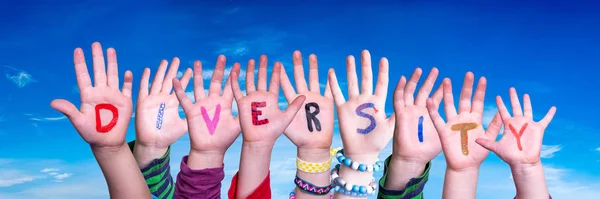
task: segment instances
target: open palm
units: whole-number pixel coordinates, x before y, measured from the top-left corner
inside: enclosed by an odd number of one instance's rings
[[[243,138],[245,142],[265,142],[272,144],[283,132],[288,126],[298,111],[305,100],[305,96],[298,96],[285,111],[280,110],[278,103],[278,98],[280,75],[282,65],[278,62],[275,63],[272,73],[269,89],[267,92],[267,57],[262,54],[259,65],[257,90],[255,87],[254,80],[255,61],[250,59],[246,72],[246,95],[245,97],[240,88],[238,79],[239,73],[232,71],[231,78],[232,89],[238,106],[241,127],[243,134]],[[239,67],[239,63],[236,63],[234,67]]]
[[[83,52],[81,48],[74,49],[74,63],[78,86],[81,96],[81,105],[79,111],[71,102],[61,99],[56,99],[51,102],[51,107],[66,115],[84,140],[94,147],[122,147],[125,142],[125,137],[131,116],[132,110],[131,90],[133,77],[131,71],[126,71],[122,91],[119,91],[119,83],[117,59],[115,50],[111,48],[107,49],[108,60],[108,69],[106,69],[101,43],[95,42],[92,46],[94,81],[95,85],[93,87],[87,68]],[[109,110],[113,107],[116,108],[115,113]],[[107,107],[112,107],[103,111],[102,106]]]
[[[361,54],[362,66],[362,92],[359,94],[358,84],[355,61],[353,56],[349,56],[346,61],[348,78],[348,90],[349,100],[345,101],[344,97],[339,85],[334,71],[330,68],[329,75],[329,82],[337,108],[341,134],[345,153],[349,155],[353,154],[368,155],[377,155],[389,142],[393,135],[394,115],[386,119],[385,106],[388,84],[388,62],[386,58],[382,58],[379,65],[379,74],[375,94],[373,94],[373,79],[370,54],[367,50],[363,50]]]
[[[476,142],[486,148],[496,153],[499,157],[510,165],[525,164],[534,164],[540,162],[540,154],[542,146],[542,142],[545,129],[551,121],[556,111],[556,107],[551,107],[544,118],[538,122],[533,122],[533,113],[530,98],[528,94],[524,94],[524,110],[521,110],[521,107],[516,90],[512,87],[509,92],[512,106],[513,117],[512,118],[500,96],[497,96],[496,101],[500,115],[504,124],[504,133],[501,139],[497,142],[487,139],[477,139]]]
[[[472,91],[474,82],[474,73],[468,72],[465,76],[465,78],[460,96],[458,115],[455,107],[450,79],[445,78],[443,82],[443,96],[445,112],[447,119],[447,123],[440,117],[437,106],[433,99],[427,99],[427,106],[430,115],[438,132],[448,167],[456,170],[479,166],[487,156],[489,151],[474,142],[475,139],[482,138],[494,140],[496,138],[501,127],[501,121],[500,117],[497,113],[485,132],[482,126],[482,117],[486,85],[486,80],[483,76],[479,81],[472,103],[471,102]],[[462,131],[457,127],[462,127]]]
[[[218,58],[212,77],[210,85],[209,95],[207,96],[204,89],[202,73],[202,66],[200,61],[194,62],[194,93],[195,103],[192,102],[185,93],[185,87],[182,87],[177,79],[173,79],[177,96],[183,107],[188,123],[191,142],[191,150],[196,151],[216,151],[222,153],[226,151],[240,134],[240,125],[238,119],[233,117],[232,112],[232,106],[233,96],[229,78],[221,95],[226,57],[221,54]],[[240,69],[238,65],[230,71],[239,73]]]
[[[284,133],[298,148],[320,149],[329,149],[332,141],[334,121],[334,113],[333,98],[328,84],[323,97],[320,93],[320,86],[318,76],[318,69],[317,58],[314,54],[309,56],[309,73],[310,91],[305,80],[301,55],[299,51],[295,51],[293,55],[294,69],[294,77],[298,94],[294,89],[283,67],[281,73],[281,86],[288,103],[291,103],[298,95],[302,95],[306,97],[303,107],[305,107],[305,111],[300,110],[286,129]],[[311,124],[308,123],[307,111],[315,114],[316,121],[311,119]],[[310,102],[312,106],[306,105]]]
[[[440,139],[427,110],[426,105],[426,101],[433,87],[439,72],[437,68],[433,68],[418,93],[415,100],[413,94],[423,71],[417,67],[407,84],[406,78],[402,76],[396,88],[394,95],[394,107],[396,118],[393,151],[394,157],[405,160],[415,161],[422,164],[425,164],[437,156],[441,151]],[[439,106],[443,96],[441,85],[432,96],[435,105]]]

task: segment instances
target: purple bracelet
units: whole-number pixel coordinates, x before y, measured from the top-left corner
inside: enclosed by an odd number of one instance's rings
[[[295,194],[296,196],[294,189],[290,192],[289,199],[296,199]],[[333,195],[330,195],[330,199],[333,199]]]
[[[297,187],[303,192],[314,195],[324,195],[328,194],[331,190],[331,185],[330,185],[323,187],[316,186],[296,176],[295,180],[294,181]]]

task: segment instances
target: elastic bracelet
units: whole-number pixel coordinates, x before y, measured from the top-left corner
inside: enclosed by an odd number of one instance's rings
[[[332,187],[329,185],[324,187],[320,187],[306,181],[297,176],[296,177],[294,181],[296,185],[302,192],[314,195],[325,195],[329,193]]]
[[[343,180],[338,174],[340,166],[340,164],[336,165],[334,169],[332,169],[331,173],[333,181],[332,182],[332,186],[334,187],[334,191],[343,194],[350,196],[357,197],[367,197],[367,196],[375,194],[375,191],[377,188],[374,177],[371,181],[368,186],[358,185],[353,185]]]
[[[295,189],[292,189],[291,193],[290,191],[289,199],[296,199],[295,194]],[[333,195],[330,195],[330,199],[334,198],[333,197]]]
[[[375,164],[361,164],[353,161],[349,158],[344,156],[344,152],[342,148],[341,150],[337,151],[336,155],[336,159],[337,159],[339,163],[358,171],[363,172],[377,172],[379,171],[381,167],[383,167],[382,163],[377,159]]]

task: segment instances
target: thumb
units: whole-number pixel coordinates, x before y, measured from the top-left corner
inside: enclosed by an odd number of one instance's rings
[[[475,141],[476,143],[480,145],[486,149],[495,153],[496,153],[496,148],[497,150],[498,144],[494,141],[492,141],[487,139],[481,138],[477,138]]]
[[[51,102],[50,106],[54,109],[64,114],[71,122],[76,127],[76,123],[77,125],[80,117],[81,119],[81,112],[70,102],[66,100],[60,99],[56,99]]]
[[[292,101],[284,112],[283,119],[283,120],[286,125],[286,127],[288,126],[304,103],[304,102],[306,98],[304,95],[299,95],[297,98]]]

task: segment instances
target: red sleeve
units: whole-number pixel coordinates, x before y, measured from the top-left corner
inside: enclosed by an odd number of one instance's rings
[[[270,171],[262,182],[250,195],[245,198],[247,199],[271,199],[270,178]],[[232,179],[231,185],[228,192],[228,197],[232,199],[235,199],[236,197],[237,180],[238,174],[236,173]]]

